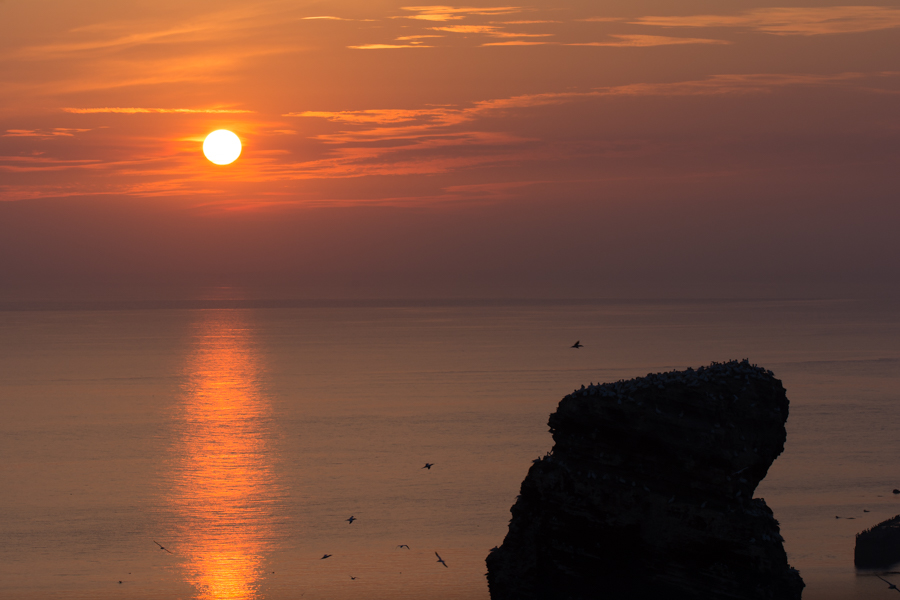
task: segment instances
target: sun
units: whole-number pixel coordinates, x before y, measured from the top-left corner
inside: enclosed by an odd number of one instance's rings
[[[207,159],[218,165],[226,165],[232,163],[240,156],[242,148],[241,142],[237,135],[227,130],[221,129],[212,132],[205,139],[203,146],[203,152]]]

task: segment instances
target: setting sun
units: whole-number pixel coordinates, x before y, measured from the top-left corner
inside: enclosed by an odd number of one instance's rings
[[[218,165],[226,165],[232,163],[240,156],[242,148],[241,142],[237,135],[230,131],[226,130],[216,130],[208,135],[205,140],[203,146],[203,152],[207,159]]]

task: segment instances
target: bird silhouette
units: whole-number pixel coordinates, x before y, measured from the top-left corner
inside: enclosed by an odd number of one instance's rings
[[[351,576],[349,576],[351,580],[353,580],[357,579],[357,577]]]
[[[349,522],[347,523],[352,524],[354,520],[359,520],[352,516],[346,520]]]
[[[435,550],[435,554],[439,560],[436,561],[442,564],[446,567],[448,568],[447,564],[445,562]]]
[[[889,585],[889,589],[897,590],[900,593],[900,589],[894,584],[893,584],[887,580],[877,575],[875,576],[877,577]]]
[[[319,560],[324,559],[325,559],[332,556],[331,554],[324,554],[322,558]]]
[[[161,550],[174,554],[175,553],[173,553],[157,542],[155,540],[154,543],[158,545]]]
[[[579,341],[575,341],[577,342],[570,347],[573,348],[577,349],[584,346],[580,343],[580,339]]]
[[[429,469],[429,471],[434,464],[435,463],[430,463],[426,462],[424,467],[422,468],[427,469]]]
[[[403,544],[396,546],[399,548],[403,548],[410,549],[408,545],[404,544]]]

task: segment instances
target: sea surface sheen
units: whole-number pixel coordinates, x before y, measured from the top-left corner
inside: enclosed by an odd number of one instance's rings
[[[546,420],[564,394],[585,385],[744,357],[772,371],[784,382],[791,404],[786,448],[758,489],[779,520],[791,564],[802,572],[806,600],[871,598],[887,592],[885,583],[853,571],[854,534],[900,512],[899,484],[900,312],[893,304],[861,301],[773,301],[388,303],[235,308],[16,305],[0,311],[0,599],[370,599],[488,600],[484,556],[503,540],[516,494],[532,460],[552,447]]]

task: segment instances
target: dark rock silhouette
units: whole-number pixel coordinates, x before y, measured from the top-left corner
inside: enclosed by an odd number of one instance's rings
[[[857,534],[854,555],[854,563],[857,569],[886,569],[900,563],[900,514]]]
[[[664,373],[576,390],[562,400],[549,422],[555,444],[551,452],[535,461],[521,487],[504,544],[487,555],[488,581],[492,600],[586,600],[660,597],[670,600],[800,599],[804,585],[798,571],[788,565],[777,522],[763,500],[751,496],[784,446],[789,405],[784,389],[772,373],[743,361],[713,364],[696,370]]]

